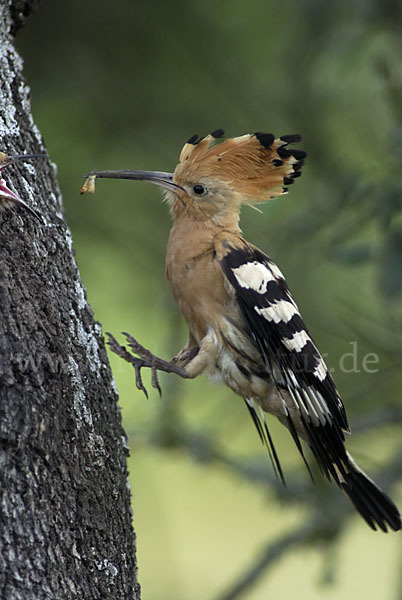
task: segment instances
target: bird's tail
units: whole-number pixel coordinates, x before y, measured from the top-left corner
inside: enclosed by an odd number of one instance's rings
[[[394,503],[358,466],[348,453],[349,464],[347,473],[340,477],[340,485],[355,507],[356,509],[372,529],[377,530],[377,526],[386,533],[390,527],[393,531],[399,531],[402,527],[402,520],[400,512]]]

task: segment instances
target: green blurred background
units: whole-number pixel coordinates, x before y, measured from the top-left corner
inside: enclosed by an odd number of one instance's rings
[[[362,465],[402,503],[401,475],[402,239],[402,3],[394,0],[285,1],[139,0],[43,2],[17,39],[32,93],[33,114],[58,169],[66,216],[73,234],[76,256],[92,307],[105,332],[129,331],[155,353],[169,358],[185,343],[187,332],[164,277],[164,253],[171,219],[156,187],[125,181],[98,181],[96,196],[79,196],[84,171],[118,168],[173,170],[183,142],[194,133],[205,134],[221,126],[231,136],[248,132],[301,133],[309,158],[302,177],[286,196],[268,203],[261,214],[245,208],[241,221],[246,236],[270,255],[282,268],[315,339],[332,367],[355,433],[348,446]],[[400,535],[373,533],[350,509],[340,492],[319,479],[313,488],[287,432],[273,422],[271,426],[288,482],[287,491],[277,484],[241,399],[204,379],[184,383],[171,376],[163,378],[163,399],[153,390],[148,400],[135,389],[132,370],[112,354],[111,361],[120,395],[124,426],[129,436],[134,515],[143,600],[210,600],[282,598],[395,600],[402,597],[402,558]],[[339,360],[357,348],[357,369],[342,373]],[[367,353],[378,355],[378,372],[368,373],[361,366]],[[344,358],[344,367],[353,370],[352,356]]]

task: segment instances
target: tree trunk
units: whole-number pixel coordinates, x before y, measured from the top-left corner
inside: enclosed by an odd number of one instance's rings
[[[131,523],[130,497],[126,464],[127,448],[113,380],[106,354],[100,325],[95,322],[73,257],[71,236],[63,217],[61,199],[55,176],[55,168],[44,159],[9,166],[4,172],[10,188],[42,215],[43,223],[38,222],[25,208],[16,205],[0,211],[0,498],[0,597],[5,600],[78,599],[140,599],[140,591],[136,578],[135,541]],[[45,152],[43,142],[30,114],[29,91],[22,78],[22,63],[11,43],[11,34],[22,25],[35,2],[19,0],[0,0],[0,149],[8,154]]]

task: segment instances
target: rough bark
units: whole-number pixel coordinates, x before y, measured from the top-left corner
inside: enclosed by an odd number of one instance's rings
[[[5,173],[9,187],[43,215],[43,224],[37,222],[31,214],[17,206],[0,211],[0,595],[4,599],[136,599],[140,597],[136,576],[135,551],[126,463],[127,449],[112,376],[108,363],[100,325],[94,321],[72,252],[72,239],[63,217],[61,198],[55,176],[55,168],[47,160],[9,166]],[[0,149],[8,154],[47,151],[30,114],[29,91],[22,77],[22,62],[12,45],[11,33],[20,27],[34,2],[0,0]]]

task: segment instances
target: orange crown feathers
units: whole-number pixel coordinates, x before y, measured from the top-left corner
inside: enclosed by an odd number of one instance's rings
[[[196,134],[190,138],[181,151],[179,161],[174,174],[174,181],[190,183],[202,179],[215,179],[221,181],[243,196],[242,201],[248,203],[263,201],[287,193],[289,185],[293,184],[295,179],[301,175],[301,169],[307,155],[305,151],[288,148],[288,144],[300,142],[302,137],[297,134],[287,135],[277,138],[271,133],[255,133],[227,139],[219,143],[217,139],[225,134],[220,128],[200,140]]]

